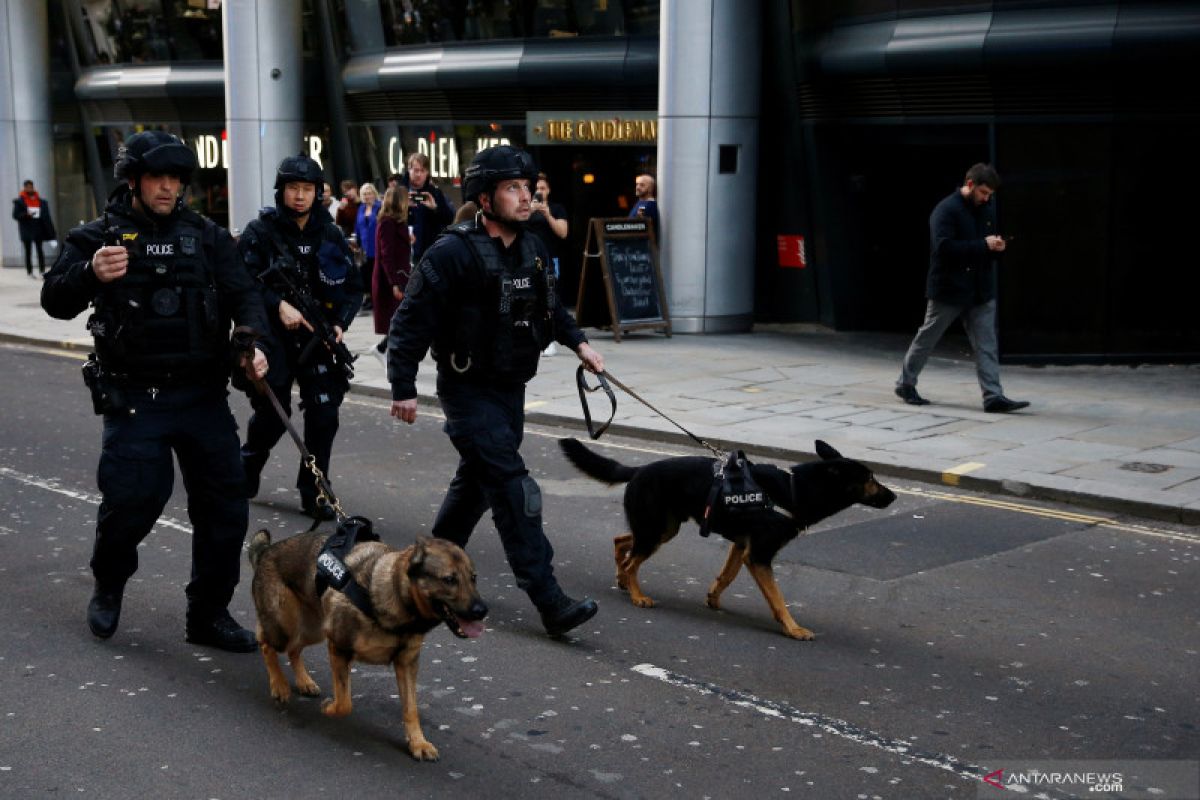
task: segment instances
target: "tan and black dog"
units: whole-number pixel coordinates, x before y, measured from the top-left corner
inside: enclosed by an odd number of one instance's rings
[[[877,481],[866,465],[843,457],[824,441],[814,443],[821,460],[792,466],[788,471],[771,465],[752,464],[753,479],[769,496],[777,508],[714,514],[710,529],[732,542],[723,568],[707,592],[707,606],[718,610],[721,596],[745,563],[786,636],[809,641],[815,634],[794,622],[773,575],[772,562],[779,550],[809,526],[856,503],[880,509],[894,502],[895,494]],[[628,467],[594,452],[573,438],[560,439],[560,446],[571,463],[588,476],[610,484],[625,483],[624,506],[631,533],[614,537],[618,587],[629,590],[631,602],[640,607],[652,607],[655,602],[641,591],[637,570],[660,547],[675,536],[684,522],[703,519],[714,479],[714,459],[703,457],[675,457],[652,462],[640,467]]]
[[[487,608],[476,590],[476,572],[465,551],[445,540],[423,538],[401,551],[379,542],[361,542],[353,548],[344,562],[371,599],[375,620],[360,611],[338,590],[329,588],[317,595],[317,557],[327,536],[317,533],[303,534],[272,544],[268,530],[260,530],[252,537],[248,555],[254,571],[252,591],[258,617],[257,636],[269,676],[271,696],[280,704],[288,701],[291,693],[277,654],[288,654],[299,694],[317,697],[321,691],[304,666],[302,649],[327,640],[334,693],[322,706],[323,713],[337,718],[351,712],[350,668],[353,661],[393,665],[403,709],[403,720],[410,753],[418,760],[437,761],[439,753],[421,731],[416,698],[418,662],[425,634],[443,622],[458,638],[481,636]]]

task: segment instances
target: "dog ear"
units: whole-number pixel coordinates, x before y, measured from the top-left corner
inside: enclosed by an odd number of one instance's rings
[[[423,572],[423,566],[426,555],[426,547],[427,537],[417,537],[409,561],[407,573],[410,578],[414,578]]]
[[[834,448],[822,440],[815,440],[816,453],[824,460],[829,460],[842,458],[842,455]]]

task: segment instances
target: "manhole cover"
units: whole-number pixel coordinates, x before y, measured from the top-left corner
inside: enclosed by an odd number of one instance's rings
[[[1162,473],[1172,469],[1170,465],[1142,462],[1128,462],[1120,466],[1120,469],[1137,472],[1146,473]]]

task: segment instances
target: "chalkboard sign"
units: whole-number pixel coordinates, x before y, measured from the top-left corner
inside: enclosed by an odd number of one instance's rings
[[[670,324],[653,229],[649,219],[636,218],[594,218],[590,220],[576,310],[581,325],[610,325],[617,343],[624,331],[646,328],[662,329],[670,336]],[[600,310],[597,303],[598,287],[602,282],[607,303],[607,316]],[[589,281],[589,263],[597,260],[601,269],[592,268]],[[592,303],[587,302],[590,287]]]

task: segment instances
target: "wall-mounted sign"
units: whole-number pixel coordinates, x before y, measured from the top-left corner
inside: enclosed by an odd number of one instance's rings
[[[227,136],[224,131],[219,135],[203,134],[195,137],[194,142],[199,168],[204,169],[229,169],[229,145]],[[304,137],[309,156],[323,168],[322,156],[323,148],[323,141],[319,136],[312,135]]]
[[[779,234],[777,237],[778,263],[780,267],[798,268],[803,269],[807,267],[804,237],[800,235],[791,235]]]
[[[560,112],[526,112],[527,144],[532,145],[635,145],[648,146],[657,144],[658,115],[652,111],[595,112],[564,111]]]

